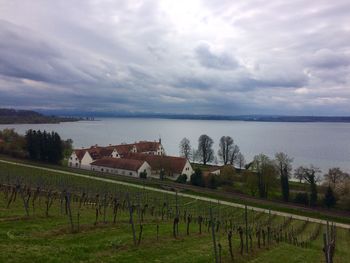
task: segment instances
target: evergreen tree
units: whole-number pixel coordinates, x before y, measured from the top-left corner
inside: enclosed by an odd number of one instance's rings
[[[328,208],[334,207],[336,203],[336,199],[333,191],[331,187],[329,185],[328,187],[324,197],[324,203],[327,207]]]
[[[317,204],[318,197],[317,190],[316,182],[314,180],[311,184],[310,182],[310,206],[316,206]]]
[[[30,159],[35,160],[39,160],[45,162],[56,163],[54,164],[60,163],[63,158],[64,148],[64,144],[61,139],[59,135],[55,132],[47,133],[46,131],[42,132],[39,129],[38,131],[32,130],[27,130],[25,138],[26,142],[26,146],[28,153]]]
[[[198,186],[202,186],[203,187],[205,185],[201,169],[197,168],[193,174],[191,176],[190,180],[192,185]]]

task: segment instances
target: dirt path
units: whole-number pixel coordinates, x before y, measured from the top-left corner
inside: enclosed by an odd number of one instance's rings
[[[147,186],[144,186],[136,184],[109,179],[96,177],[82,174],[65,171],[26,164],[15,162],[0,160],[1,163],[5,163],[25,167],[38,169],[46,171],[59,173],[63,174],[95,180],[105,182],[122,185],[158,192],[170,194],[175,195],[175,192],[156,188]],[[267,213],[271,212],[271,214],[288,217],[293,217],[294,219],[305,220],[315,223],[327,224],[326,220],[297,215],[290,213],[281,212],[272,210],[264,209],[252,206],[246,206],[251,210]],[[212,198],[198,196],[191,194],[181,193],[181,192],[177,195],[198,200],[221,204],[234,207],[242,208],[246,207],[244,205],[232,202],[224,201]],[[338,227],[344,228],[346,229],[350,229],[350,225],[342,223],[333,223]]]

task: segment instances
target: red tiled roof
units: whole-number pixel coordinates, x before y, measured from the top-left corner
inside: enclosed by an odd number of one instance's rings
[[[74,151],[78,159],[81,161],[86,151],[85,149],[78,149],[74,150]]]
[[[88,151],[93,160],[101,159],[102,158],[106,157],[110,157],[114,149],[116,149],[118,153],[118,154],[123,155],[129,154],[135,145],[137,152],[141,153],[144,152],[157,151],[161,143],[157,142],[145,141],[141,141],[133,144],[124,144],[105,146],[91,146],[90,148],[86,149],[78,149],[74,150],[80,160],[82,159],[86,151]]]
[[[97,160],[90,164],[93,165],[112,168],[118,169],[122,169],[127,170],[136,171],[142,166],[145,161],[141,160],[128,159],[114,158],[104,158]]]
[[[163,169],[167,171],[171,171],[172,173],[181,174],[187,161],[187,159],[182,157],[178,157],[159,155],[152,155],[136,153],[129,153],[129,154],[125,156],[125,158],[145,161],[151,166],[152,170],[158,170]]]
[[[123,144],[119,145],[115,145],[114,148],[117,150],[118,154],[123,155],[129,153],[132,149],[134,145],[132,144]]]
[[[160,145],[160,143],[159,142],[145,141],[141,141],[139,142],[134,144],[136,147],[138,153],[142,152],[157,151]]]
[[[82,159],[86,151],[89,152],[89,153],[93,160],[99,159],[105,157],[110,157],[113,151],[114,147],[109,146],[105,147],[95,146],[91,146],[90,148],[86,149],[75,149],[74,151],[76,154],[79,160],[83,160]]]

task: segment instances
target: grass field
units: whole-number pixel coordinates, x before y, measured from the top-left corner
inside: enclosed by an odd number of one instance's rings
[[[175,187],[180,188],[183,193],[194,194],[200,196],[213,198],[237,203],[267,209],[309,217],[317,218],[342,223],[350,224],[350,216],[339,215],[339,213],[344,214],[342,210],[323,210],[317,209],[311,210],[307,207],[299,206],[289,206],[285,203],[271,202],[267,200],[255,199],[243,199],[235,194],[230,194],[230,191],[215,190],[199,187],[193,187],[189,189],[181,188],[185,186],[181,184],[175,184],[171,181],[149,180],[141,180],[137,178],[131,178],[127,176],[121,176],[113,174],[113,175],[78,169],[73,169],[68,167],[35,162],[23,159],[14,159],[4,155],[0,155],[1,160],[32,165],[44,168],[54,169],[60,171],[74,172],[74,173],[92,176],[100,178],[104,178],[133,183],[134,184],[144,185],[162,189],[164,184]],[[306,186],[297,182],[290,182],[302,187]],[[16,168],[13,168],[13,172],[16,173]]]
[[[39,186],[57,193],[46,216],[46,205],[47,197],[44,191],[34,202],[30,201],[29,217],[25,212],[23,199],[19,193],[9,206],[10,194],[3,186],[0,192],[0,262],[214,262],[214,249],[210,224],[203,223],[201,235],[199,231],[198,216],[209,217],[209,208],[213,210],[216,222],[222,223],[219,229],[214,231],[216,240],[221,247],[221,262],[231,262],[227,235],[227,231],[233,230],[233,248],[234,262],[324,262],[322,234],[324,230],[324,225],[320,234],[305,247],[297,246],[285,240],[281,241],[271,240],[270,244],[258,248],[257,239],[253,231],[252,246],[241,255],[238,228],[244,226],[244,210],[187,198],[170,195],[119,185],[115,185],[67,175],[11,165],[0,164],[0,182],[4,185],[18,184],[35,189]],[[247,222],[250,229],[269,226],[276,229],[283,224],[283,231],[287,233],[294,230],[299,241],[306,240],[317,230],[318,224],[308,223],[293,219],[289,220],[285,218],[247,210]],[[350,231],[338,228],[334,263],[350,262]],[[60,194],[64,190],[69,191],[77,196],[83,192],[90,196],[81,206],[78,199],[73,200],[71,206],[74,231],[65,210],[60,202]],[[114,194],[121,200],[115,223],[113,223],[114,211],[110,203],[98,206],[102,200],[105,193]],[[134,207],[132,211],[137,241],[142,227],[142,233],[139,245],[134,245],[130,221],[130,210],[125,205],[125,192],[129,196]],[[173,227],[175,208],[179,209],[178,236],[173,237]],[[185,211],[192,216],[188,235]],[[147,204],[147,210],[141,219],[140,209]],[[166,213],[161,212],[166,202]],[[96,211],[98,207],[98,218],[96,221]],[[152,206],[155,211],[151,213]],[[96,194],[100,194],[96,200]],[[232,221],[230,226],[228,220]]]

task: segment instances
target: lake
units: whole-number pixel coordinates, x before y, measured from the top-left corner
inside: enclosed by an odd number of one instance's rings
[[[193,147],[197,146],[198,137],[202,134],[208,134],[214,141],[214,148],[217,153],[220,136],[228,135],[234,138],[235,143],[239,146],[247,161],[251,160],[255,154],[264,153],[271,157],[277,152],[282,151],[294,158],[293,166],[313,164],[325,171],[331,167],[340,167],[350,173],[350,123],[303,123],[269,122],[224,121],[206,120],[178,120],[138,118],[103,118],[97,121],[84,121],[56,124],[28,124],[0,125],[0,129],[13,128],[23,135],[29,128],[58,132],[63,139],[71,138],[74,142],[74,148],[87,147],[96,144],[100,145],[117,144],[125,142],[130,143],[141,140],[155,140],[162,139],[162,143],[168,155],[179,155],[179,143],[183,137],[188,137]]]

